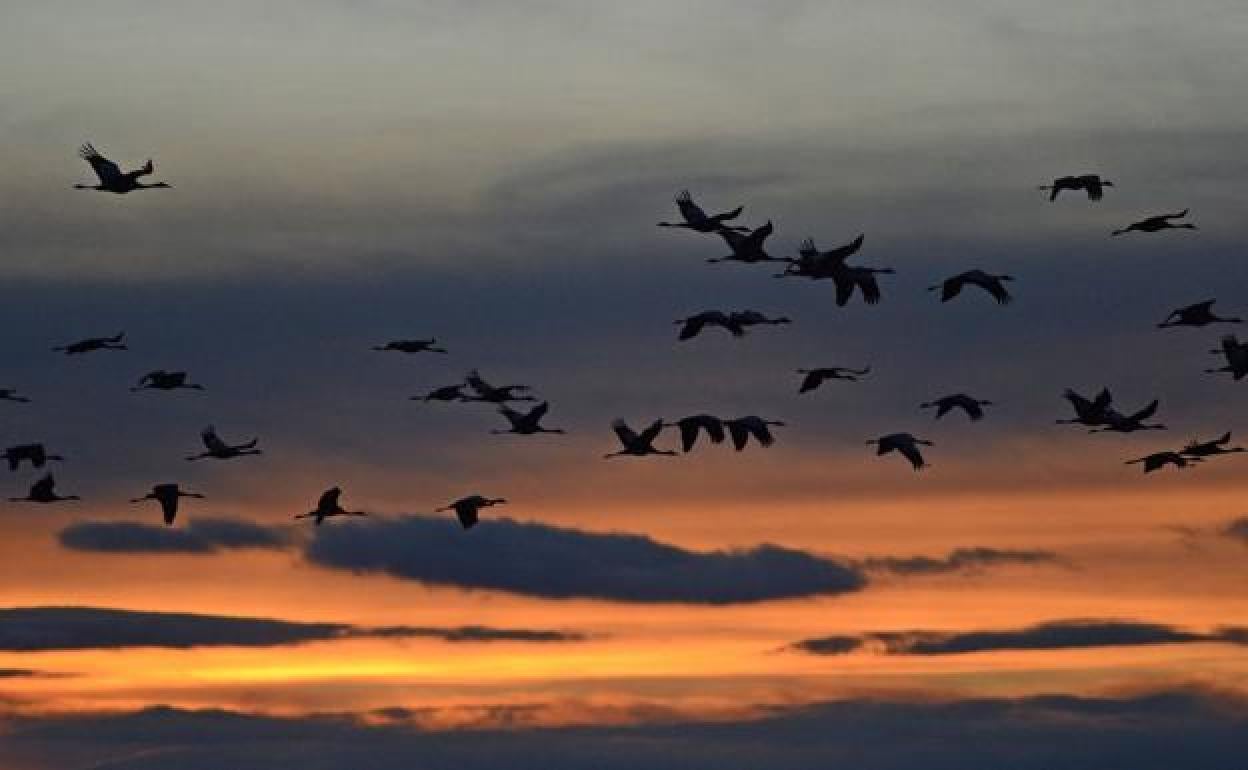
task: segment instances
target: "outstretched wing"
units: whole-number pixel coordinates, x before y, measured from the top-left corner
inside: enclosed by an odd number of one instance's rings
[[[47,474],[32,485],[29,496],[32,498],[37,498],[45,496],[49,496],[54,492],[55,482],[52,474]]]
[[[543,401],[532,408],[527,415],[527,419],[538,422],[542,419],[549,410],[549,402]]]
[[[629,447],[635,444],[639,439],[636,433],[621,419],[617,419],[612,422],[611,426],[619,440],[625,447]]]
[[[998,303],[1004,305],[1011,302],[1012,298],[1001,281],[997,279],[984,281],[980,284]]]
[[[799,393],[804,393],[818,388],[822,383],[824,379],[822,372],[819,370],[812,370],[807,372],[800,386]]]
[[[657,438],[663,427],[663,422],[661,418],[651,423],[638,437],[644,444],[649,445]]]
[[[865,240],[865,234],[861,234],[852,241],[827,252],[823,252],[821,256],[828,259],[843,260],[859,251]]]
[[[690,224],[698,224],[706,222],[708,218],[702,208],[694,202],[688,190],[683,190],[675,199],[676,204],[682,217]]]
[[[752,231],[744,238],[743,245],[752,250],[761,250],[765,240],[772,235],[774,231],[774,224],[770,221]]]
[[[336,509],[339,505],[339,500],[341,492],[340,488],[335,486],[323,492],[318,501],[317,508],[318,511],[331,510]]]
[[[1159,404],[1159,400],[1153,400],[1150,404],[1132,415],[1128,419],[1132,422],[1138,422],[1152,417],[1157,411]]]
[[[893,447],[911,463],[915,471],[920,470],[927,465],[917,446],[911,443],[900,443]]]
[[[866,303],[871,305],[878,304],[881,298],[881,293],[874,273],[869,270],[863,270],[862,269],[854,271],[854,282],[861,291],[863,298]]]
[[[774,444],[774,438],[765,422],[759,421],[747,424],[747,428],[761,446],[768,447]]]
[[[956,276],[943,282],[942,287],[942,292],[941,296],[942,302],[946,302],[957,296],[962,289],[964,280],[962,276]]]
[[[124,177],[117,165],[100,154],[90,143],[86,143],[79,150],[80,156],[89,163],[103,186],[118,182]]]
[[[222,441],[215,431],[214,426],[207,426],[201,433],[201,440],[205,447],[211,452],[215,452],[228,451],[229,447]]]
[[[725,423],[731,437],[734,448],[738,451],[743,450],[748,440],[750,433],[746,426],[737,421],[732,421]]]
[[[698,335],[704,327],[708,321],[707,315],[698,315],[686,319],[679,333],[678,339],[682,341],[688,340]]]
[[[1099,175],[1091,174],[1080,177],[1080,181],[1085,189],[1090,200],[1097,201],[1103,199],[1103,185]]]

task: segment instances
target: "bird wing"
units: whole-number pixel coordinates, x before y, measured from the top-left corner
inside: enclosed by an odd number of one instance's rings
[[[805,376],[799,389],[799,393],[804,393],[817,388],[821,385],[824,380],[823,375],[820,370],[810,370]]]
[[[638,435],[621,419],[617,419],[612,422],[611,426],[619,440],[626,448],[631,446],[638,441]]]
[[[881,294],[874,273],[868,270],[859,269],[854,272],[854,282],[861,291],[863,298],[866,303],[871,305],[878,304],[881,298]]]
[[[814,258],[819,256],[819,253],[814,243],[812,238],[807,238],[799,244],[798,252],[799,256],[809,259]]]
[[[1090,200],[1096,201],[1103,199],[1103,185],[1099,175],[1086,175],[1080,178]]]
[[[971,420],[976,421],[982,419],[984,415],[983,409],[978,401],[969,397],[959,398],[956,405],[964,410]]]
[[[55,484],[54,478],[51,474],[47,474],[32,485],[29,496],[32,498],[37,498],[43,496],[48,496],[52,494],[54,490]]]
[[[689,192],[686,190],[676,197],[675,201],[681,215],[689,224],[698,224],[706,222],[708,218],[702,208],[694,202]]]
[[[228,451],[229,447],[220,438],[215,431],[214,426],[207,426],[201,433],[201,439],[203,444],[209,451],[214,452]]]
[[[646,445],[650,445],[659,435],[663,428],[663,420],[659,419],[652,422],[637,438]]]
[[[752,231],[743,239],[742,245],[751,250],[761,250],[764,242],[774,231],[774,224],[770,221]]]
[[[318,501],[317,506],[317,511],[332,510],[339,507],[339,499],[341,492],[340,487],[334,487],[323,492]]]
[[[95,149],[91,144],[87,143],[82,146],[79,152],[80,156],[90,164],[102,184],[107,185],[120,181],[124,176],[117,165],[100,154]]]
[[[736,219],[743,211],[743,206],[738,206],[737,208],[716,215],[710,219],[716,222],[722,222]]]
[[[1192,305],[1185,309],[1188,312],[1195,312],[1210,313],[1212,308],[1216,301],[1216,299],[1210,299]],[[1177,313],[1181,311],[1176,311]]]
[[[711,318],[705,314],[701,314],[685,319],[679,334],[678,339],[682,341],[690,339],[698,335]]]
[[[751,434],[748,428],[738,420],[732,420],[725,423],[731,437],[734,448],[738,451],[743,450],[746,445]]]
[[[1103,388],[1098,394],[1091,405],[1094,408],[1099,411],[1103,411],[1107,409],[1112,402],[1112,395],[1108,388]]]
[[[141,387],[142,386],[149,382],[154,382],[156,378],[163,374],[163,370],[154,370],[145,374],[138,380],[137,385]]]
[[[859,251],[865,240],[865,234],[861,234],[848,243],[821,254],[824,258],[840,260],[843,260]]]
[[[774,444],[774,438],[767,425],[763,420],[753,421],[746,424],[746,427],[754,437],[759,444],[764,447],[769,447]]]
[[[845,306],[851,297],[854,289],[857,284],[855,276],[851,273],[847,271],[839,271],[833,275],[833,280],[836,290],[836,304],[841,307]]]
[[[942,292],[941,296],[942,302],[950,300],[958,295],[963,287],[964,279],[960,275],[946,280],[942,283]]]
[[[1159,400],[1153,400],[1150,404],[1130,416],[1128,420],[1132,422],[1138,422],[1153,416],[1157,411],[1159,404]]]
[[[892,447],[906,458],[912,465],[915,470],[919,470],[927,465],[917,445],[908,442],[896,444]]]
[[[543,401],[532,408],[525,418],[534,422],[534,423],[539,422],[546,415],[549,410],[549,402]]]
[[[167,525],[172,525],[176,518],[178,503],[178,499],[176,494],[171,496],[165,495],[158,498],[162,511],[164,523]]]
[[[479,510],[477,506],[467,501],[459,501],[452,506],[460,523],[462,528],[466,530],[471,528],[477,524],[479,520]]]
[[[994,298],[998,303],[1003,305],[1012,302],[1012,297],[999,279],[988,279],[978,284]]]

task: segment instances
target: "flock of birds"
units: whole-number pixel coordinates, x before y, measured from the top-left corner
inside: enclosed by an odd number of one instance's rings
[[[731,253],[708,262],[783,263],[785,268],[774,277],[832,281],[837,306],[846,306],[857,292],[865,304],[878,304],[883,296],[877,276],[894,274],[893,268],[851,264],[848,260],[863,248],[864,235],[824,252],[809,238],[801,242],[795,257],[777,257],[767,253],[766,242],[775,230],[771,220],[756,229],[735,224],[744,206],[709,216],[685,190],[674,198],[681,220],[658,225],[721,237]],[[692,452],[701,436],[714,445],[730,439],[735,450],[744,451],[751,441],[764,448],[776,442],[771,429],[785,423],[753,415],[726,419],[708,414],[695,414],[671,422],[657,418],[638,432],[620,418],[611,423],[620,448],[604,457],[678,455],[677,451],[654,445],[667,427],[679,430],[681,451]],[[492,433],[524,435],[565,432],[542,425],[550,403],[537,400],[528,384],[493,385],[474,369],[459,383],[440,387],[411,399],[429,402],[475,402],[495,405],[509,427]],[[1119,411],[1108,388],[1090,399],[1068,388],[1063,395],[1074,411],[1074,417],[1056,422],[1086,426],[1090,432],[1130,432],[1166,429],[1162,424],[1149,422],[1159,409],[1157,399],[1135,411]],[[718,328],[739,339],[752,327],[791,324],[789,317],[770,317],[749,309],[733,311],[710,310],[676,320],[679,341],[691,340],[710,328]],[[75,188],[122,194],[145,189],[170,188],[165,182],[144,183],[142,179],[155,173],[153,161],[126,173],[87,143],[79,151],[98,177],[98,184],[76,184]],[[1190,442],[1181,449],[1161,451],[1125,462],[1142,465],[1145,473],[1169,466],[1184,468],[1216,456],[1247,451],[1232,445],[1229,431],[1216,439]],[[968,288],[979,289],[1003,306],[1013,299],[1006,286],[1014,277],[971,268],[928,288],[948,303]],[[241,443],[226,443],[211,425],[200,433],[204,451],[185,457],[189,461],[205,459],[227,460],[262,453],[256,437]],[[893,433],[866,441],[881,455],[897,452],[917,471],[928,465],[920,449],[934,443],[907,433]],[[1162,328],[1243,323],[1242,319],[1214,314],[1212,299],[1173,310],[1158,326]],[[1063,192],[1083,193],[1094,202],[1114,183],[1095,174],[1060,177],[1042,187],[1053,201]],[[983,419],[991,401],[956,392],[919,405],[934,410],[937,420],[957,409],[973,422]],[[869,374],[871,369],[834,366],[796,370],[801,377],[798,393],[805,394],[833,380],[855,382]],[[172,483],[159,483],[132,503],[158,502],[166,525],[175,523],[180,499],[204,497]],[[1248,345],[1227,334],[1213,353],[1223,357],[1226,365],[1206,372],[1229,373],[1236,381],[1248,376]],[[37,443],[9,447],[1,454],[13,472],[26,463],[37,470],[64,458]],[[454,513],[464,530],[477,524],[482,509],[507,503],[506,499],[472,494],[435,510]],[[143,375],[131,390],[204,390],[204,385],[188,381],[188,372],[157,369]],[[1111,232],[1115,236],[1134,232],[1153,233],[1169,229],[1196,229],[1184,211],[1148,217]],[[324,491],[313,510],[294,516],[321,525],[327,518],[366,516],[366,512],[343,509],[339,487]],[[108,350],[128,350],[123,332],[113,336],[88,338],[52,349],[69,356]],[[47,472],[30,487],[28,495],[11,501],[51,503],[81,499],[75,495],[59,495],[53,475]],[[405,354],[449,353],[436,339],[397,339],[372,349]],[[30,402],[12,389],[0,389],[0,401]],[[535,402],[527,411],[512,408],[516,402]]]

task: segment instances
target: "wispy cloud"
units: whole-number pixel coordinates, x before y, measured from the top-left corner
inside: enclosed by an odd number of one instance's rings
[[[239,519],[198,517],[189,521],[185,527],[175,528],[149,525],[141,522],[86,521],[73,523],[62,530],[57,536],[61,545],[72,550],[111,553],[212,553],[227,549],[255,548],[268,549],[281,549],[291,544],[291,537],[287,528],[266,526]]]
[[[886,572],[907,576],[914,576],[963,572],[975,572],[987,567],[1015,564],[1028,565],[1057,564],[1062,562],[1056,552],[1034,549],[1000,549],[985,547],[954,548],[946,557],[915,556],[911,557],[871,557],[858,562],[867,570]]]

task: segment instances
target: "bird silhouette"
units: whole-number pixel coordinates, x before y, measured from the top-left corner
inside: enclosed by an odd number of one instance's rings
[[[939,419],[956,407],[963,410],[972,421],[982,420],[984,413],[982,407],[993,405],[991,401],[977,399],[963,393],[957,393],[943,397],[933,401],[920,404],[920,408],[936,408],[935,418]]]
[[[1214,369],[1206,369],[1205,373],[1213,373],[1226,372],[1231,374],[1233,379],[1237,381],[1248,375],[1248,343],[1240,343],[1234,333],[1223,337],[1221,343],[1221,348],[1209,351],[1213,354],[1225,356],[1226,366]]]
[[[201,440],[207,451],[194,455],[185,458],[189,461],[197,460],[202,458],[227,459],[247,455],[258,455],[264,453],[259,449],[255,448],[259,439],[254,438],[248,442],[234,445],[227,444],[216,434],[214,426],[208,426],[201,433]]]
[[[940,284],[929,287],[929,291],[941,290],[941,302],[946,302],[959,295],[964,286],[969,285],[978,287],[990,294],[999,304],[1004,305],[1012,301],[1012,297],[1004,287],[1003,282],[1015,280],[1011,275],[995,275],[986,273],[981,270],[976,269],[961,273],[945,280]]]
[[[1066,389],[1063,395],[1071,404],[1075,411],[1076,417],[1072,419],[1061,419],[1055,421],[1059,424],[1081,424],[1087,426],[1097,426],[1104,425],[1111,410],[1112,396],[1108,388],[1103,388],[1094,400],[1089,400],[1072,389]]]
[[[83,354],[100,350],[129,350],[123,341],[125,332],[121,332],[112,337],[97,337],[84,339],[64,346],[51,348],[56,352],[63,352],[68,355]]]
[[[372,346],[374,351],[395,351],[405,353],[432,352],[445,354],[450,351],[437,346],[437,339],[431,338],[427,339],[404,339],[391,341],[381,346]]]
[[[463,530],[469,530],[478,523],[481,509],[492,506],[504,504],[508,502],[505,498],[489,498],[476,494],[456,500],[448,505],[434,511],[439,512],[454,511]]]
[[[162,508],[164,522],[167,526],[173,524],[176,518],[180,497],[204,499],[203,495],[182,490],[177,483],[161,483],[153,486],[150,492],[142,497],[131,499],[130,503],[139,503],[149,500],[157,500]]]
[[[517,394],[533,390],[529,385],[518,385],[494,386],[483,379],[478,371],[474,369],[465,378],[465,385],[473,390],[475,395],[468,396],[463,400],[501,404],[511,401],[538,401],[534,396]]]
[[[731,250],[732,254],[722,257],[706,259],[709,263],[732,261],[752,264],[763,262],[785,261],[771,256],[765,251],[764,242],[774,231],[773,223],[769,221],[763,225],[747,234],[743,234],[733,229],[722,228],[716,231],[725,241]]]
[[[745,333],[744,327],[727,313],[720,311],[704,311],[692,316],[674,321],[674,324],[682,327],[678,335],[680,341],[688,340],[695,337],[708,327],[717,327],[725,329],[734,337],[742,337]]]
[[[357,517],[368,516],[366,512],[344,510],[340,504],[339,500],[341,493],[341,489],[335,486],[322,493],[314,510],[301,514],[293,515],[294,519],[313,518],[316,525],[320,526],[326,518],[338,516],[346,516]]]
[[[2,456],[7,460],[8,466],[11,471],[17,471],[23,461],[28,461],[33,468],[43,468],[48,461],[64,461],[63,456],[56,454],[49,454],[41,443],[32,443],[12,446],[5,450]]]
[[[79,155],[90,164],[100,183],[95,185],[75,184],[74,189],[87,189],[122,194],[143,189],[168,188],[172,185],[162,182],[146,184],[139,181],[141,177],[154,173],[154,164],[150,159],[138,169],[123,173],[117,165],[100,154],[90,143],[86,143],[79,149]]]
[[[1184,469],[1194,463],[1201,462],[1200,458],[1190,457],[1185,457],[1180,453],[1169,451],[1161,451],[1139,458],[1125,461],[1125,464],[1143,464],[1143,473],[1151,473],[1168,465],[1172,465],[1178,469]]]
[[[187,383],[187,372],[180,371],[152,370],[139,379],[137,386],[131,388],[131,391],[150,390],[167,390],[182,389],[205,390],[203,385],[192,383]]]
[[[472,400],[463,392],[464,384],[457,384],[436,388],[423,396],[411,396],[409,400],[427,401],[440,401],[447,402]]]
[[[611,426],[623,448],[616,452],[604,455],[605,458],[627,455],[634,456],[659,455],[677,455],[675,451],[656,449],[652,444],[664,427],[664,421],[660,419],[654,421],[644,430],[640,434],[636,433],[621,419],[617,419],[612,422]]]
[[[702,208],[694,202],[689,191],[685,189],[675,197],[675,202],[684,221],[675,223],[665,222],[659,222],[658,226],[663,227],[688,229],[702,233],[714,233],[721,230],[748,231],[746,227],[727,225],[723,224],[738,217],[743,212],[743,207],[738,207],[734,210],[712,216],[706,215]]]
[[[877,456],[896,451],[909,461],[916,472],[928,466],[919,449],[919,445],[932,446],[932,442],[918,438],[908,433],[895,433],[883,436],[877,439],[869,440],[865,443],[869,445],[875,444],[877,448]]]
[[[530,435],[540,433],[551,433],[562,434],[566,432],[561,429],[551,429],[545,428],[540,425],[541,420],[549,410],[548,402],[543,401],[526,413],[522,413],[505,406],[501,406],[498,411],[512,426],[507,430],[491,430],[495,434],[507,434]]]
[[[1143,421],[1153,416],[1157,411],[1159,404],[1159,400],[1154,400],[1145,407],[1129,415],[1124,415],[1112,409],[1108,409],[1105,414],[1105,421],[1103,426],[1092,429],[1088,432],[1114,432],[1127,433],[1145,430],[1164,430],[1167,426],[1160,424],[1147,424]]]
[[[724,420],[723,423],[732,439],[733,445],[736,451],[742,451],[751,437],[762,447],[769,447],[774,444],[774,438],[771,433],[769,427],[774,426],[780,427],[785,426],[785,422],[766,420],[757,416],[752,415],[729,420]]]
[[[855,369],[843,367],[827,367],[811,369],[798,369],[796,373],[804,375],[798,393],[805,393],[817,389],[827,380],[842,380],[856,382],[871,371],[869,366],[862,369]]]
[[[55,490],[55,480],[50,472],[32,485],[26,497],[9,497],[10,502],[28,502],[48,504],[62,501],[81,500],[78,495],[59,496]]]
[[[707,414],[698,414],[682,418],[673,423],[662,422],[663,427],[675,427],[679,429],[683,451],[687,453],[692,450],[696,443],[699,435],[704,433],[712,443],[719,444],[723,442],[725,437],[724,423],[720,418]]]
[[[862,266],[847,266],[833,272],[832,277],[836,290],[835,303],[841,307],[847,305],[855,290],[858,290],[866,304],[873,305],[878,304],[882,295],[875,275],[880,274],[892,274],[896,272],[891,268],[878,268]]]
[[[0,390],[0,400],[3,400],[22,403],[29,403],[31,399],[18,395],[15,389],[4,388]]]
[[[1242,319],[1235,317],[1220,317],[1212,312],[1212,307],[1215,303],[1216,299],[1210,299],[1172,311],[1157,327],[1162,328],[1182,326],[1202,327],[1214,323],[1242,323]]]
[[[1130,224],[1123,228],[1114,231],[1110,234],[1116,236],[1132,232],[1152,233],[1168,229],[1187,229],[1194,230],[1198,229],[1196,225],[1191,223],[1175,223],[1171,220],[1184,218],[1189,214],[1189,208],[1177,213],[1152,216]]]
[[[1190,458],[1201,458],[1224,454],[1244,452],[1248,450],[1241,446],[1229,447],[1225,446],[1230,442],[1232,434],[1228,431],[1218,438],[1202,442],[1192,440],[1179,453]]]
[[[1113,182],[1102,178],[1097,174],[1083,174],[1056,178],[1050,185],[1041,185],[1037,189],[1050,191],[1049,200],[1054,201],[1062,191],[1085,191],[1089,200],[1098,201],[1103,198],[1103,188],[1115,186]]]
[[[791,324],[791,320],[786,317],[769,317],[759,312],[751,310],[734,311],[729,314],[729,322],[738,326],[744,330],[751,326],[760,325],[784,325]]]
[[[859,251],[865,240],[865,234],[860,234],[854,240],[828,251],[819,251],[810,237],[805,240],[799,245],[798,258],[789,258],[782,260],[788,263],[784,271],[775,277],[798,276],[814,279],[830,278],[835,270],[844,266],[846,259]]]

